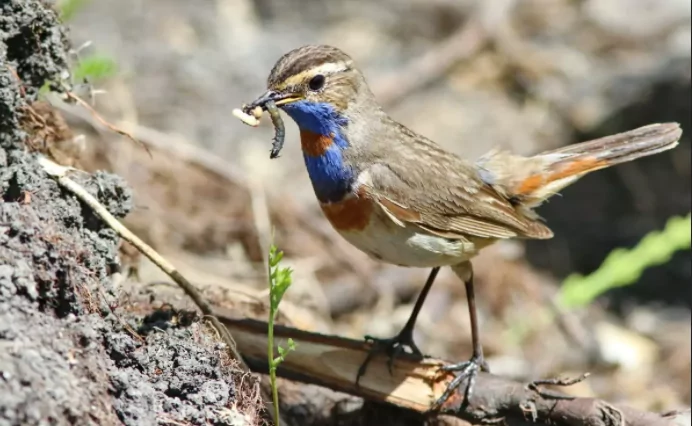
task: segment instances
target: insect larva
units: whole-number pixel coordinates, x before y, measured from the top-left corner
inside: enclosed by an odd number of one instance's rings
[[[285,127],[278,108],[273,100],[268,100],[264,105],[269,114],[275,129],[275,135],[273,139],[272,148],[270,154],[270,158],[273,159],[279,157],[280,152],[284,145],[285,133]]]
[[[260,104],[243,105],[241,109],[236,108],[231,113],[245,124],[255,127],[259,125],[261,117],[263,113],[263,108],[268,111],[275,130],[275,134],[273,138],[272,147],[270,154],[271,159],[279,157],[280,152],[283,148],[285,136],[285,128],[279,110],[273,100],[268,99]]]
[[[251,112],[252,116],[259,120],[261,117],[263,113],[263,111],[262,107],[258,105],[253,108]]]
[[[232,111],[233,115],[238,118],[244,123],[250,126],[255,127],[259,126],[259,117],[253,116],[255,115],[250,115],[240,109],[237,108]]]

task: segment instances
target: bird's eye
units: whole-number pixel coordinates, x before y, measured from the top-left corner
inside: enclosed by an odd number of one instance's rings
[[[316,91],[322,89],[325,83],[325,79],[324,75],[320,74],[313,76],[308,85],[311,90]]]

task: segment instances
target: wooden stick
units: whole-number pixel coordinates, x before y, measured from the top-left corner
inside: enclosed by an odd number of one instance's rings
[[[447,361],[432,358],[419,361],[403,358],[395,360],[392,376],[388,372],[384,358],[374,360],[365,375],[361,378],[359,388],[355,384],[356,373],[370,346],[363,341],[303,331],[291,327],[275,326],[275,343],[285,345],[285,339],[292,338],[296,344],[296,350],[291,352],[280,366],[278,372],[281,377],[305,383],[320,385],[342,392],[374,401],[383,402],[429,415],[429,406],[440,395],[453,377],[447,373],[439,374],[437,369]],[[560,380],[538,381],[533,384],[524,384],[487,373],[480,373],[476,380],[475,389],[469,404],[464,403],[463,398],[466,381],[460,385],[461,392],[454,394],[442,407],[441,414],[451,415],[473,423],[483,423],[505,421],[511,424],[551,424],[559,426],[587,425],[594,426],[665,426],[678,425],[681,418],[691,414],[662,415],[613,404],[594,398],[572,397],[561,393],[544,391],[540,388],[543,384],[568,385],[577,380]],[[235,336],[238,350],[255,371],[266,372],[267,323],[261,321],[236,317],[227,311],[216,309],[217,317]]]

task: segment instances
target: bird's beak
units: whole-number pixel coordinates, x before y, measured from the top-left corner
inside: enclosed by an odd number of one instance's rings
[[[246,108],[251,109],[260,106],[264,108],[265,104],[269,101],[273,101],[278,107],[284,105],[303,99],[302,95],[299,93],[286,92],[280,91],[269,90],[254,101],[249,104]]]

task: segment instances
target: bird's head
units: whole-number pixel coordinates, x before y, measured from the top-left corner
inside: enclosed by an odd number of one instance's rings
[[[348,121],[348,111],[357,107],[364,100],[372,97],[361,73],[354,65],[353,60],[345,53],[334,47],[323,45],[308,45],[290,51],[282,56],[273,67],[267,81],[267,91],[253,104],[261,104],[263,99],[271,99],[293,119],[301,129],[320,134],[330,134],[335,128],[344,126]]]

